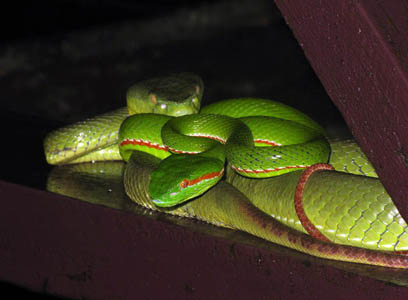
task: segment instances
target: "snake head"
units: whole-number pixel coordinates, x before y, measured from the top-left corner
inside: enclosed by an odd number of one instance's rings
[[[177,105],[173,103],[175,102],[165,101],[157,101],[157,104],[152,107],[152,112],[156,114],[160,114],[172,116],[177,117],[185,115],[193,114],[197,114],[199,110],[200,104],[200,103],[197,97],[193,97],[193,98],[186,100],[185,102],[177,103]]]
[[[224,163],[219,159],[208,157],[203,157],[198,154],[192,155],[183,154],[181,155],[173,155],[163,160],[157,169],[152,172],[149,188],[149,192],[153,202],[160,207],[169,207],[177,205],[200,195],[213,186],[222,178],[224,170]]]

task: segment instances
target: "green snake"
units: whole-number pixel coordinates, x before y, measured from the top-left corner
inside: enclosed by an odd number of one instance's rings
[[[294,235],[286,226],[272,225],[271,216],[288,226],[306,233],[295,211],[293,202],[295,191],[304,168],[318,162],[330,162],[337,170],[373,176],[375,172],[358,147],[351,142],[327,142],[319,125],[299,111],[274,101],[251,98],[225,100],[205,107],[198,113],[204,85],[197,75],[184,73],[140,82],[129,89],[127,97],[128,107],[68,126],[51,133],[46,138],[44,144],[47,161],[52,164],[78,163],[87,161],[124,159],[127,163],[124,179],[125,190],[132,200],[149,208],[183,216],[197,218],[216,225],[243,230],[273,242],[293,248],[306,253],[324,258],[403,268],[408,267],[408,257],[389,251],[406,251],[408,247],[408,227],[377,178],[332,171],[320,171],[313,174],[307,182],[302,196],[305,215],[332,244],[301,235]],[[201,198],[210,198],[217,192],[217,205],[205,205]],[[138,165],[144,163],[153,168],[152,172],[144,176]],[[231,196],[235,191],[234,187],[240,191],[240,196]],[[225,159],[229,160],[228,167],[224,173]],[[225,200],[219,200],[219,193],[225,194]],[[226,182],[219,182],[226,172]],[[245,178],[249,177],[274,177],[261,179]]]

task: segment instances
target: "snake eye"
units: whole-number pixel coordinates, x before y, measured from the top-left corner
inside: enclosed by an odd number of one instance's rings
[[[155,94],[151,94],[151,100],[154,105],[157,104],[157,99]]]
[[[187,187],[189,183],[188,179],[184,179],[180,184],[180,188],[184,189],[185,188]]]

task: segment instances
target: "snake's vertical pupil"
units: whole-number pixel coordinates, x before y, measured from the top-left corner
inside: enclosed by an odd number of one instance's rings
[[[187,187],[189,183],[188,179],[184,179],[180,184],[180,187],[183,189]]]
[[[157,104],[157,99],[155,94],[151,94],[151,100],[153,104]]]

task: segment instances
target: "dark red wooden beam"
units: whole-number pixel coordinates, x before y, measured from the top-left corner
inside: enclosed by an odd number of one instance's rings
[[[375,1],[371,0],[350,1],[292,0],[275,0],[277,5],[281,11],[330,97],[342,113],[355,138],[375,167],[385,187],[393,199],[403,217],[408,221],[408,186],[407,182],[408,174],[408,23],[408,1],[396,0]]]
[[[353,272],[366,274],[394,282],[406,284],[407,272],[388,269],[364,267],[354,264],[339,263],[316,259],[239,233],[240,240],[228,238],[238,233],[223,230],[216,235],[211,234],[210,225],[193,221],[201,230],[175,224],[164,217],[152,217],[100,206],[7,182],[0,181],[0,192],[3,205],[0,211],[0,280],[38,292],[78,299],[311,299],[368,299],[379,298],[406,299],[407,288],[359,275]],[[185,219],[175,218],[181,222],[189,222]]]

